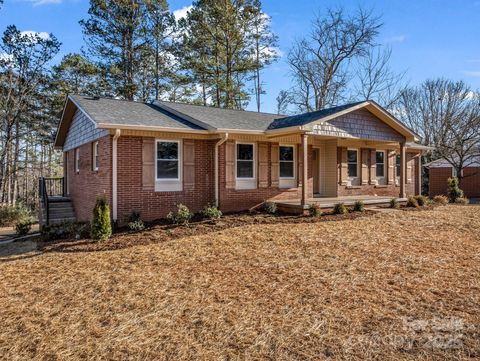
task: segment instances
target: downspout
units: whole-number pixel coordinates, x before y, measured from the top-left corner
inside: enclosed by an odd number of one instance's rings
[[[224,133],[220,140],[215,144],[214,165],[214,174],[215,196],[215,206],[218,207],[219,205],[219,147],[227,140],[229,136],[228,133]]]
[[[112,219],[115,226],[117,223],[117,210],[118,206],[117,191],[117,168],[118,170],[117,161],[117,141],[121,133],[121,129],[116,129],[114,135],[112,145]]]

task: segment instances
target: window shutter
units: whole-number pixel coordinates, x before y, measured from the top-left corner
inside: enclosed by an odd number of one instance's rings
[[[388,184],[392,186],[395,182],[395,160],[396,156],[395,151],[391,150],[387,150],[387,155],[386,159],[387,163],[387,172]]]
[[[227,141],[225,144],[225,169],[226,189],[235,189],[235,141]]]
[[[153,190],[155,183],[155,163],[154,165],[155,159],[155,143],[153,138],[143,138],[142,149],[142,186],[144,190]]]
[[[269,144],[267,143],[259,143],[258,146],[258,184],[259,188],[264,188],[268,187],[268,148]]]
[[[343,147],[338,147],[337,150],[337,161],[339,169],[339,183],[342,185],[347,185],[348,183],[348,171],[347,152],[347,148]]]
[[[271,186],[274,187],[278,187],[279,185],[279,144],[277,143],[272,143],[271,146]]]
[[[376,173],[376,149],[370,149],[370,184],[375,185],[377,184]]]
[[[363,185],[367,185],[369,181],[369,162],[370,150],[368,149],[361,149],[361,184]]]
[[[411,153],[406,153],[406,182],[407,184],[411,184],[412,182],[412,169],[413,157]]]
[[[183,140],[183,177],[184,189],[191,190],[195,188],[195,140]]]

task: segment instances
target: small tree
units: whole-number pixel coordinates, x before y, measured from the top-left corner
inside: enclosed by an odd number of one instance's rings
[[[457,177],[452,177],[448,179],[448,194],[449,202],[451,203],[455,203],[459,198],[463,198],[464,196],[464,192],[459,187],[459,181]]]
[[[99,197],[93,210],[93,216],[91,226],[91,238],[98,240],[106,240],[112,235],[112,231],[110,217],[110,213],[109,206],[105,198]]]

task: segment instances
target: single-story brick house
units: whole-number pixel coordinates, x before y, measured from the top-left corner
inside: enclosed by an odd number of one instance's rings
[[[56,148],[63,151],[66,194],[73,203],[76,219],[89,220],[97,196],[104,196],[110,204],[113,221],[123,223],[132,211],[139,211],[144,220],[152,220],[164,217],[180,202],[195,212],[214,202],[225,212],[246,210],[266,200],[287,201],[304,209],[312,202],[323,197],[335,199],[346,196],[399,197],[420,193],[422,146],[415,143],[419,137],[374,101],[359,102],[299,115],[291,116],[226,109],[160,101],[146,103],[74,95],[67,98],[55,142]]]
[[[429,195],[432,197],[436,195],[447,195],[447,181],[449,177],[457,176],[455,168],[445,159],[439,159],[424,165],[429,169]],[[472,158],[466,163],[462,171],[462,175],[460,183],[460,188],[464,191],[466,198],[480,198],[480,154]]]

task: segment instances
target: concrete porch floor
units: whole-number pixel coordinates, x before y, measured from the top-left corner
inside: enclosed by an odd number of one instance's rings
[[[289,200],[274,200],[278,207],[284,211],[301,212],[304,210],[309,208],[309,205],[314,203],[319,205],[323,209],[333,208],[336,203],[343,203],[347,206],[352,206],[357,201],[363,201],[366,206],[384,205],[389,203],[393,197],[363,195],[365,196],[353,196],[331,197],[325,197],[317,196],[319,197],[308,198],[307,205],[301,206],[301,199]],[[406,202],[407,198],[396,198],[400,202]]]

